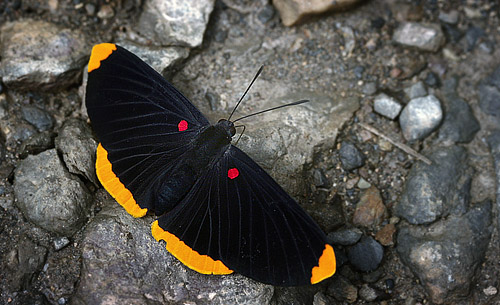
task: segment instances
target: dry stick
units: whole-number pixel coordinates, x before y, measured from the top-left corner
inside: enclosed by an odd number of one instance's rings
[[[376,129],[370,126],[363,123],[358,123],[359,125],[367,130],[372,133],[383,138],[397,147],[409,154],[413,156],[427,164],[430,165],[432,164],[432,161],[403,143],[397,142],[386,136]]]

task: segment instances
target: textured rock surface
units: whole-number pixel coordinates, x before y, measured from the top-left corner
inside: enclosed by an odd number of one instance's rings
[[[434,221],[451,213],[458,215],[465,212],[469,204],[471,176],[471,169],[467,163],[467,153],[462,147],[456,146],[448,147],[435,147],[426,156],[432,160],[432,165],[428,165],[421,162],[415,164],[412,168],[409,174],[405,189],[398,204],[395,207],[394,213],[399,216],[404,218],[409,222],[413,224],[426,224]]]
[[[86,219],[92,196],[90,195],[88,190],[78,178],[68,173],[59,158],[55,149],[51,149],[35,156],[29,156],[16,168],[15,175],[14,189],[17,200],[17,205],[28,220],[44,229],[55,233],[68,236],[71,235],[81,227]]]
[[[165,250],[164,244],[156,242],[151,235],[151,218],[141,219],[136,219],[127,214],[124,209],[115,203],[108,202],[107,206],[95,217],[85,230],[84,234],[82,255],[83,263],[82,275],[77,290],[76,295],[72,300],[72,304],[101,304],[105,303],[120,304],[225,304],[229,303],[242,304],[268,304],[273,294],[273,287],[259,283],[240,275],[234,274],[223,276],[209,276],[200,274],[186,267]]]
[[[84,36],[81,32],[60,28],[54,24],[43,21],[28,20],[5,23],[0,30],[0,47],[2,60],[0,64],[0,75],[4,83],[9,87],[14,87],[26,90],[34,87],[42,89],[51,89],[64,87],[76,83],[81,73],[81,68],[87,59],[90,48],[86,43]]]
[[[429,96],[412,99],[405,107],[401,113],[399,120],[402,130],[404,136],[408,141],[412,141],[424,139],[426,137],[439,126],[443,117],[443,114],[440,102],[434,95],[427,95]]]
[[[415,47],[427,51],[431,51],[435,52],[444,44],[445,40],[443,32],[438,24],[424,24],[412,22],[407,22],[400,25],[395,31],[393,35],[393,40],[403,45],[408,46]]]
[[[378,95],[377,95],[374,100],[374,111],[388,118],[393,120],[398,116],[401,111],[402,107],[400,103],[395,99],[383,93]]]
[[[153,40],[153,44],[167,46],[181,46],[196,47],[200,46],[209,18],[214,6],[214,0],[205,0],[201,1],[195,0],[170,0],[166,1],[162,0],[147,0],[144,4],[144,10],[141,15],[136,30],[146,37]]]
[[[485,202],[476,205],[465,214],[461,216],[451,216],[447,219],[436,223],[428,227],[402,227],[398,235],[398,252],[403,261],[411,268],[414,273],[422,282],[432,301],[438,304],[446,303],[451,304],[459,298],[467,295],[475,272],[483,260],[492,230],[491,223],[491,202]]]

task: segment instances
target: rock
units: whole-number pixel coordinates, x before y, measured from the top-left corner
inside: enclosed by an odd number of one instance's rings
[[[9,116],[0,120],[0,129],[1,133],[5,138],[5,147],[12,149],[19,145],[24,141],[28,139],[36,133],[36,129],[31,125],[20,120],[13,116]]]
[[[361,1],[357,0],[339,0],[335,1],[323,0],[317,0],[306,2],[298,0],[273,0],[273,4],[280,14],[282,22],[285,26],[291,26],[300,23],[313,16],[331,11],[341,10]]]
[[[420,97],[426,96],[427,94],[427,90],[425,86],[422,81],[417,81],[419,82],[415,83],[411,86],[404,89],[404,91],[406,95],[410,100],[413,99]]]
[[[401,199],[395,206],[394,211],[396,215],[404,218],[409,222],[413,224],[427,224],[435,221],[450,214],[460,215],[466,210],[469,204],[470,188],[472,170],[467,163],[467,153],[462,147],[456,146],[448,147],[434,147],[426,155],[432,162],[432,166],[419,162],[414,165],[410,171]]]
[[[371,228],[375,227],[381,224],[384,219],[388,217],[388,213],[381,196],[379,190],[375,186],[371,186],[370,188],[364,191],[358,203],[354,212],[352,223],[355,225],[364,227]]]
[[[328,179],[325,175],[321,169],[316,168],[316,169],[313,170],[313,184],[317,187],[327,187],[328,185]]]
[[[424,80],[427,85],[431,87],[436,87],[440,85],[440,81],[438,76],[433,72],[429,72]]]
[[[32,136],[26,140],[22,142],[21,146],[19,148],[19,154],[20,158],[25,158],[29,155],[35,155],[54,147],[54,143],[55,133],[48,131],[44,131],[46,132],[37,133]]]
[[[479,130],[480,126],[471,109],[468,103],[459,97],[455,90],[457,81],[456,79],[452,78],[445,82],[444,86],[450,89],[444,90],[443,99],[443,103],[445,111],[444,114],[444,119],[439,129],[439,140],[443,142],[467,143],[471,141]]]
[[[240,304],[268,304],[273,294],[273,287],[256,282],[241,275],[235,274],[223,276],[209,276],[198,273],[186,267],[165,250],[164,244],[157,243],[151,235],[151,218],[132,218],[117,203],[108,203],[86,228],[83,234],[82,249],[82,268],[81,277],[75,295],[72,299],[72,304],[98,304],[105,300],[112,300],[112,304],[143,304],[147,303],[156,304],[226,304],[228,300]]]
[[[415,47],[422,50],[434,52],[438,51],[445,41],[444,35],[439,25],[437,24],[425,24],[413,22],[405,22],[400,25],[395,31],[393,35],[393,40],[400,44],[406,46]]]
[[[469,51],[473,50],[479,40],[486,35],[485,31],[482,29],[478,27],[474,26],[470,26],[467,30],[465,36],[467,43],[467,50]]]
[[[51,115],[46,111],[35,106],[26,105],[21,108],[22,117],[29,123],[38,129],[38,131],[45,131],[49,130],[53,127],[54,121]]]
[[[358,297],[358,290],[348,279],[341,275],[339,275],[332,278],[331,283],[327,289],[327,295],[328,295],[334,298],[339,302],[343,302],[347,301],[348,303],[352,303],[356,301]]]
[[[363,236],[359,242],[348,250],[348,257],[349,261],[354,267],[360,271],[365,272],[369,272],[374,270],[378,267],[382,260],[384,252],[383,247],[375,240],[369,236]]]
[[[363,189],[367,189],[372,186],[371,185],[371,184],[363,178],[360,178],[358,183],[357,184],[358,188]]]
[[[439,11],[439,20],[449,24],[455,24],[458,22],[459,14],[458,10],[452,10],[448,12]]]
[[[362,92],[367,95],[372,95],[376,93],[377,91],[377,84],[374,82],[369,82],[365,83],[362,89]]]
[[[386,225],[376,233],[375,238],[378,242],[384,246],[390,246],[394,245],[394,235],[396,231],[396,228],[394,224],[390,223]]]
[[[422,140],[438,127],[442,119],[443,115],[440,102],[434,95],[427,95],[429,96],[413,99],[407,104],[401,113],[399,120],[404,137],[409,141]]]
[[[177,0],[147,0],[143,5],[143,10],[139,18],[136,30],[156,45],[161,46],[180,46],[193,48],[201,45],[204,33],[209,20],[210,15],[214,7],[214,0],[191,0],[187,1]]]
[[[341,162],[344,169],[349,171],[360,167],[365,164],[365,156],[359,151],[355,145],[349,142],[343,142],[339,151],[339,157]]]
[[[497,208],[500,208],[500,129],[496,130],[493,130],[491,134],[487,139],[488,144],[494,161],[494,167],[496,178],[496,196]],[[500,225],[500,215],[498,221],[498,225]]]
[[[498,66],[490,75],[481,81],[478,87],[479,100],[479,104],[482,111],[487,115],[494,116],[500,118],[500,66]],[[500,128],[500,123],[498,125]],[[496,121],[500,122],[500,120]]]
[[[17,199],[16,204],[28,220],[46,230],[65,236],[70,236],[78,230],[83,224],[86,218],[91,201],[91,196],[88,190],[78,178],[68,173],[59,158],[55,149],[51,149],[35,156],[28,156],[25,160],[21,161],[15,172],[14,191]]]
[[[97,13],[97,17],[101,19],[109,19],[113,17],[114,15],[114,11],[112,7],[109,5],[105,4],[101,6],[101,7]]]
[[[275,10],[273,6],[269,5],[265,5],[259,12],[257,16],[257,17],[261,23],[265,24],[271,20],[274,16],[275,14]]]
[[[95,163],[97,143],[92,137],[92,133],[89,126],[81,120],[75,119],[69,119],[63,124],[55,141],[55,145],[57,149],[62,155],[64,162],[70,173],[81,175],[98,186],[98,183],[95,171]]]
[[[319,292],[314,295],[313,304],[314,305],[326,305],[331,304],[331,302],[327,296],[321,292]]]
[[[156,47],[138,45],[125,40],[117,42],[117,44],[125,48],[139,57],[147,63],[154,69],[158,72],[163,75],[167,75],[171,71],[172,67],[176,65],[181,61],[187,58],[189,54],[189,49],[185,47],[180,47],[174,46],[168,47],[154,48]]]
[[[342,229],[334,232],[328,233],[327,238],[328,236],[328,239],[332,244],[346,246],[352,245],[358,242],[362,235],[362,231],[360,229],[356,228],[348,228],[346,229]]]
[[[467,296],[476,271],[483,260],[490,238],[492,229],[491,224],[491,202],[478,203],[465,214],[460,216],[451,216],[428,227],[408,226],[400,228],[397,243],[397,251],[402,260],[420,280],[425,288],[432,302],[438,304],[452,304],[457,302],[459,298]]]
[[[80,31],[65,29],[48,22],[25,19],[26,20],[5,23],[0,30],[0,55],[2,59],[0,66],[0,75],[4,84],[8,87],[29,90],[33,88],[48,90],[58,88],[64,88],[77,82],[90,50],[83,35]]]
[[[62,249],[67,246],[70,242],[70,240],[66,237],[58,237],[60,238],[56,238],[53,240],[54,250],[57,251],[58,251]]]
[[[399,114],[402,108],[401,104],[395,99],[383,93],[380,93],[382,94],[377,95],[374,100],[374,111],[392,120],[394,120]]]

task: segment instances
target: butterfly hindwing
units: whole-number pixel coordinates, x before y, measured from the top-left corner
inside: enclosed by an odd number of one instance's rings
[[[94,46],[88,66],[89,75],[86,93],[86,107],[94,130],[101,143],[98,148],[96,170],[102,184],[130,214],[137,217],[154,208],[155,196],[152,192],[155,184],[169,175],[169,171],[186,150],[191,140],[203,126],[209,125],[208,120],[177,90],[158,73],[135,55],[115,44],[104,43]]]
[[[335,259],[332,247],[327,244],[326,237],[319,227],[287,193],[261,168],[243,152],[234,146],[230,146],[221,159],[204,173],[184,199],[169,213],[161,217],[153,226],[153,234],[157,240],[164,239],[170,252],[188,266],[200,272],[222,274],[230,272],[211,272],[215,267],[225,266],[224,271],[235,271],[258,281],[275,285],[304,285],[318,282],[335,273]]]

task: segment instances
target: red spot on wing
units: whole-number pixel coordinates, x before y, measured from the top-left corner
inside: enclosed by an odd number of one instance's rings
[[[181,120],[178,125],[178,130],[180,131],[184,131],[188,129],[188,125],[187,121],[183,120]]]
[[[228,176],[230,179],[234,179],[234,178],[238,177],[239,173],[238,169],[236,168],[232,168],[228,170]]]

